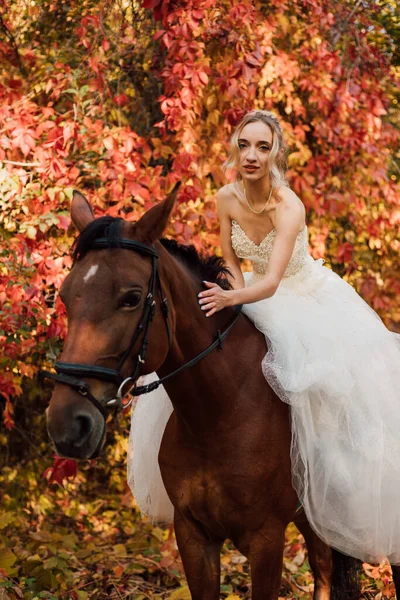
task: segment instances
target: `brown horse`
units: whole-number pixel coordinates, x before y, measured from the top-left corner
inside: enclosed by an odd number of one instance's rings
[[[227,308],[207,320],[196,301],[204,278],[224,284],[225,269],[218,259],[201,260],[195,251],[161,239],[173,206],[175,193],[151,209],[135,224],[107,217],[94,219],[90,206],[82,194],[74,193],[71,214],[73,222],[81,233],[75,246],[75,263],[61,289],[61,296],[67,307],[69,330],[55,378],[56,384],[47,414],[48,430],[59,454],[76,458],[90,458],[98,455],[105,440],[105,419],[108,409],[120,402],[125,387],[140,375],[155,371],[163,380],[174,407],[161,444],[159,460],[163,481],[175,509],[175,532],[189,586],[193,600],[218,600],[220,590],[220,549],[227,537],[250,561],[253,600],[277,600],[280,587],[285,529],[288,523],[294,520],[306,539],[310,562],[315,578],[315,600],[356,600],[360,595],[357,577],[358,561],[333,551],[313,533],[303,512],[296,515],[298,500],[291,484],[289,408],[272,392],[261,371],[260,364],[267,350],[265,338],[243,314],[238,315],[221,348],[213,350],[192,366],[166,378],[212,344],[219,330],[221,340],[235,316],[235,309]]]

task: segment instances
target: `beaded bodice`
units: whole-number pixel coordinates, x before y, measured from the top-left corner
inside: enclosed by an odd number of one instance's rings
[[[233,249],[238,257],[250,260],[252,264],[254,273],[261,275],[265,274],[267,268],[268,260],[272,252],[273,245],[276,234],[276,229],[270,231],[260,244],[257,244],[248,238],[246,234],[237,221],[232,220],[231,237],[232,245]],[[302,232],[298,234],[293,252],[290,260],[285,272],[284,277],[290,277],[296,274],[305,265],[308,253],[308,233],[306,225]]]

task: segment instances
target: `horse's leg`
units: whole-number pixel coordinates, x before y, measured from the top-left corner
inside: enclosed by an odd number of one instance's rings
[[[313,571],[315,579],[315,591],[314,600],[359,600],[361,596],[361,586],[360,582],[361,566],[361,561],[341,553],[328,547],[325,543],[321,541],[311,528],[305,518],[304,514],[295,519],[295,523],[305,538],[308,549],[310,565]]]
[[[391,565],[392,570],[392,574],[394,585],[395,585],[396,593],[397,598],[400,599],[400,566],[398,565]]]
[[[314,600],[330,600],[331,596],[331,585],[333,568],[332,553],[331,549],[317,536],[310,526],[303,511],[295,521],[297,527],[304,537],[307,545],[309,562],[314,576]]]
[[[277,600],[281,584],[283,555],[285,536],[285,525],[279,522],[275,522],[266,524],[252,536],[250,542],[244,552],[239,548],[249,559],[251,571],[252,591],[252,600]]]
[[[220,552],[224,540],[209,539],[206,534],[199,525],[191,520],[187,519],[175,510],[175,533],[189,588],[192,596],[192,600],[219,600],[220,596]]]

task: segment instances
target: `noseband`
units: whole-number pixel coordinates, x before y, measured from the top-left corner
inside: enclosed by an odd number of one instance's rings
[[[169,321],[169,309],[167,299],[164,295],[158,270],[158,255],[155,248],[136,241],[123,238],[118,241],[118,248],[127,249],[151,258],[152,264],[152,269],[146,298],[141,319],[135,331],[131,342],[123,354],[115,370],[94,365],[60,362],[55,363],[55,373],[43,370],[39,372],[39,379],[42,383],[46,379],[50,379],[62,384],[70,386],[91,402],[100,412],[105,420],[108,415],[107,410],[112,408],[123,409],[131,404],[134,396],[139,396],[153,391],[170,378],[193,366],[218,347],[222,349],[222,343],[234,325],[241,311],[241,305],[235,307],[235,316],[223,333],[218,330],[216,340],[202,352],[176,370],[162,378],[143,386],[136,386],[136,382],[140,375],[146,359],[150,326],[155,315],[156,305],[155,296],[158,288],[161,300],[161,307],[167,331],[169,347],[171,347],[171,331]],[[80,377],[100,380],[113,383],[119,386],[115,397],[103,403],[94,397],[88,384]],[[137,341],[143,333],[143,338],[132,375],[126,378],[122,376],[121,371],[124,364],[130,355]],[[115,242],[111,242],[108,238],[100,238],[92,242],[89,250],[98,250],[116,247]],[[122,400],[131,391],[132,397],[125,405]]]

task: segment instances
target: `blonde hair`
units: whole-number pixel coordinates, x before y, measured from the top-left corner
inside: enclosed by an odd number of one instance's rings
[[[254,110],[245,115],[236,127],[230,141],[230,151],[226,160],[222,166],[224,173],[227,169],[236,168],[239,161],[240,150],[238,144],[238,140],[243,129],[247,124],[260,121],[269,126],[272,133],[272,145],[268,160],[271,182],[275,189],[281,185],[289,186],[285,174],[287,167],[286,157],[287,151],[287,146],[284,140],[282,128],[277,117],[271,112],[264,110]],[[238,171],[234,180],[239,182],[242,178]]]

